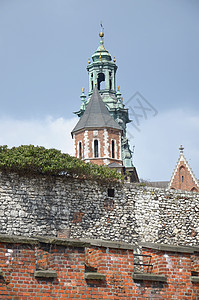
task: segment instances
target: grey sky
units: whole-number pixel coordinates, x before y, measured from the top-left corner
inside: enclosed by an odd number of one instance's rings
[[[62,125],[69,124],[65,131],[70,131],[75,123],[72,112],[79,110],[81,89],[83,86],[87,94],[88,88],[87,62],[99,44],[99,24],[102,19],[105,30],[105,46],[116,60],[118,66],[117,77],[117,82],[124,98],[124,103],[138,90],[154,107],[158,112],[157,116],[153,117],[149,114],[140,124],[139,132],[129,124],[129,134],[135,138],[130,141],[135,147],[134,162],[138,170],[140,177],[153,180],[169,180],[178,157],[178,148],[181,143],[185,145],[185,154],[195,173],[199,178],[199,144],[198,140],[199,118],[199,0],[144,0],[102,1],[89,0],[85,1],[63,0],[0,0],[0,99],[1,103],[0,118],[0,143],[9,144],[38,143],[59,148],[71,152],[71,146],[68,135],[67,144],[59,146],[59,140],[50,142],[53,135],[48,126],[50,117],[56,125],[58,120],[63,120]],[[38,131],[38,141],[33,123]],[[45,122],[44,129],[42,136],[42,126]]]

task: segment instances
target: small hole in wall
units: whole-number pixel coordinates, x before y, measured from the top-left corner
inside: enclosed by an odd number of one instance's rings
[[[114,191],[115,193],[114,189],[109,188],[108,191],[108,197],[114,197]]]
[[[193,271],[191,271],[191,276],[199,276],[199,272]]]

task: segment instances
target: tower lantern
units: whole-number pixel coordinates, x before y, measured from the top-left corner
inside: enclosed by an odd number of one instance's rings
[[[117,68],[116,64],[113,62],[110,54],[105,48],[103,40],[104,35],[103,30],[102,28],[100,34],[99,32],[100,40],[100,44],[99,46],[92,56],[92,60],[93,61],[88,64],[87,68],[89,75],[89,96],[91,96],[95,85],[96,84],[101,94],[115,94],[115,76]]]

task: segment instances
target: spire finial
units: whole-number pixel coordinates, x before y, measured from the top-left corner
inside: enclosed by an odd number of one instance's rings
[[[100,44],[103,44],[104,30],[102,23],[103,22],[100,23],[101,29],[101,33],[100,31],[99,35],[101,38]]]
[[[80,97],[83,103],[85,102],[86,96],[84,93],[84,90],[86,89],[82,88],[82,93]]]
[[[184,147],[181,145],[179,148],[181,154],[183,154]]]

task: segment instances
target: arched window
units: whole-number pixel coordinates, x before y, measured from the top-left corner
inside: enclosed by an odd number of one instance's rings
[[[104,73],[99,73],[98,76],[97,80],[98,86],[98,90],[105,89],[105,77]],[[103,81],[103,85],[101,84]]]
[[[116,141],[112,140],[111,145],[111,154],[112,158],[115,158],[115,142]]]
[[[99,157],[99,153],[98,144],[98,140],[94,140],[94,157],[97,158]]]
[[[185,171],[185,167],[183,166],[181,166],[179,170],[179,186],[180,190],[182,188],[184,188],[185,181],[186,179],[185,174],[186,176]]]
[[[112,88],[112,80],[110,78],[109,83],[109,87],[111,91]]]
[[[91,73],[91,89],[92,91],[94,86],[93,81],[93,73]]]
[[[191,190],[191,192],[198,192],[198,191],[194,186]]]
[[[109,88],[111,91],[112,87],[112,74],[113,73],[109,72]]]
[[[82,144],[83,143],[79,142],[79,158],[82,158]]]

